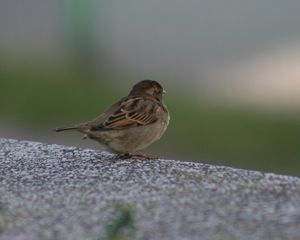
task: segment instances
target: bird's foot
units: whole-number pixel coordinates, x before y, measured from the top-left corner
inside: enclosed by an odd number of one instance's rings
[[[132,158],[132,154],[126,153],[124,154],[118,154],[117,157],[124,160],[129,159],[130,159]]]
[[[139,153],[132,155],[133,160],[134,159],[143,160],[154,160],[159,158],[157,156],[143,153]]]
[[[126,159],[139,160],[154,160],[159,158],[156,156],[142,153],[132,154],[126,153],[128,154],[121,154],[118,156],[122,159]]]

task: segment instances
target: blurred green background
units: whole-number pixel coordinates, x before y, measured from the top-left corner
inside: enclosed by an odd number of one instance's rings
[[[204,162],[300,176],[300,107],[300,35],[299,26],[300,16],[297,12],[300,2],[290,1],[256,0],[249,2],[235,0],[227,1],[181,1],[177,0],[153,1],[82,1],[78,0],[50,1],[29,0],[22,2],[14,0],[1,0],[0,8],[0,136],[101,149],[94,141],[82,141],[80,134],[74,133],[59,134],[52,132],[53,128],[89,120],[97,116],[111,104],[127,94],[133,84],[143,79],[154,79],[160,82],[167,91],[165,100],[171,115],[170,125],[165,136],[145,151],[168,158]]]

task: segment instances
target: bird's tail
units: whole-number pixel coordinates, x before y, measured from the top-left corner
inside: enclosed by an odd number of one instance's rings
[[[68,127],[58,128],[54,129],[55,132],[59,132],[71,130],[78,130],[79,129],[78,126],[71,126],[73,127]]]

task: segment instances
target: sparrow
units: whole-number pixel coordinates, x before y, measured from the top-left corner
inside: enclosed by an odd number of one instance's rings
[[[58,132],[70,130],[74,130],[84,134],[87,137],[98,142],[106,147],[113,152],[128,156],[144,149],[157,140],[160,139],[166,130],[169,123],[169,113],[166,106],[163,102],[163,98],[165,91],[161,85],[157,81],[151,80],[143,80],[134,85],[132,89],[127,96],[122,99],[111,106],[99,116],[93,120],[68,127],[58,128],[54,130]]]

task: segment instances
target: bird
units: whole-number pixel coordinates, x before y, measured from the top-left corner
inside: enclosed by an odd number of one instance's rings
[[[105,111],[101,115],[90,121],[78,124],[68,127],[56,128],[55,131],[58,132],[73,130],[84,134],[88,138],[97,141],[111,152],[116,153],[129,158],[135,155],[150,159],[152,158],[147,155],[138,152],[144,149],[162,137],[168,127],[170,116],[167,108],[163,101],[164,96],[166,92],[158,82],[154,80],[142,80],[134,85],[128,95],[112,105]]]

